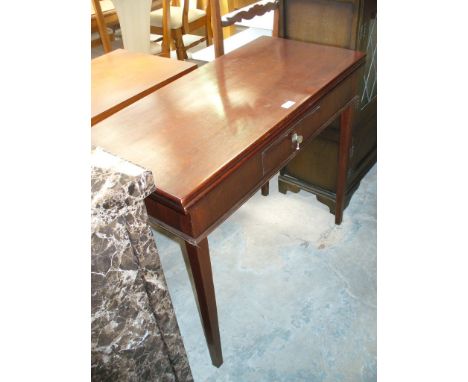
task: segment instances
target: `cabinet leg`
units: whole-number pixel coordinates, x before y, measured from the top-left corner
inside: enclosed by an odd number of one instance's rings
[[[298,193],[301,189],[297,186],[287,183],[279,178],[278,181],[278,190],[280,193],[287,194],[288,190],[289,192]]]
[[[264,196],[268,196],[269,194],[269,182],[265,183],[261,188],[261,194]]]
[[[337,185],[336,190],[335,222],[338,226],[342,222],[345,199],[346,185],[348,168],[352,130],[352,116],[354,108],[354,103],[351,103],[342,113],[340,117],[340,137],[338,157]]]
[[[278,180],[278,190],[280,193],[287,194],[288,188],[287,184],[286,183],[281,181],[282,180]]]
[[[203,328],[213,366],[220,367],[223,361],[220,336],[218,322],[217,309],[210,259],[208,242],[206,237],[196,247],[186,242],[186,247],[192,275],[196,290],[197,297]]]

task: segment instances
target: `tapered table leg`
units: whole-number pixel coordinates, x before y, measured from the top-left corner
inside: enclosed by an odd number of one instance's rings
[[[336,192],[335,224],[341,224],[343,217],[344,204],[345,198],[347,174],[348,170],[349,157],[352,133],[352,116],[354,107],[354,103],[351,103],[342,113],[340,119],[340,137],[338,159],[337,185]]]
[[[269,182],[265,183],[261,188],[261,194],[264,196],[268,196],[269,194]]]
[[[197,296],[202,323],[206,340],[213,365],[219,367],[223,362],[222,352],[218,322],[217,310],[215,294],[210,260],[208,242],[207,237],[196,246],[190,244],[186,242],[186,247]]]

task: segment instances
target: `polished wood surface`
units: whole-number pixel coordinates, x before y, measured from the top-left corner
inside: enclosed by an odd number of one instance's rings
[[[213,365],[220,367],[223,361],[207,236],[262,187],[263,194],[268,194],[268,181],[309,143],[343,113],[341,120],[342,144],[339,155],[339,179],[341,192],[346,188],[347,159],[349,155],[351,129],[349,108],[357,101],[358,69],[364,65],[365,55],[359,52],[270,37],[262,37],[214,61],[147,96],[94,126],[92,130],[92,143],[115,154],[151,170],[155,179],[157,189],[145,201],[150,220],[185,240],[205,335]]]
[[[197,245],[192,245],[186,242],[186,249],[194,284],[196,290],[198,306],[202,317],[202,321],[206,323],[204,326],[204,331],[211,358],[214,366],[219,367],[223,362],[221,347],[221,343],[218,326],[218,321],[216,301],[209,252],[208,241],[206,238]]]
[[[273,136],[309,102],[319,98],[338,82],[353,65],[360,64],[364,54],[357,52],[273,38],[263,37],[204,66],[137,102],[95,126],[92,131],[93,142],[106,148],[110,151],[151,170],[156,178],[157,192],[183,209],[199,195],[203,193],[239,162],[241,158]],[[296,102],[289,110],[281,107],[287,101]],[[180,177],[173,174],[185,174]]]
[[[147,54],[129,52],[122,49],[118,49],[108,54],[99,57],[91,61],[92,88],[91,123],[93,125],[127,106],[148,94],[162,87],[195,69],[196,64],[158,57]]]

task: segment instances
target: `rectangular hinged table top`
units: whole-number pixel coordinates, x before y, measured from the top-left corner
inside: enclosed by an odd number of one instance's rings
[[[154,56],[149,54],[130,52],[123,49],[118,49],[96,58],[91,61],[91,85],[92,89],[91,96],[91,121],[92,125],[104,119],[139,99],[197,68],[196,64],[172,59]]]
[[[288,124],[364,62],[365,54],[355,51],[271,37],[260,37],[252,42],[182,77],[131,105],[96,125],[92,129],[92,143],[152,171],[157,189],[155,193],[184,209],[191,201],[211,187],[250,153],[262,147],[283,131]]]

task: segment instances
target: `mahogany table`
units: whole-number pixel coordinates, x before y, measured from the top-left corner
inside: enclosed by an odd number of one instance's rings
[[[344,49],[270,37],[261,37],[235,51],[219,58],[138,101],[93,127],[91,140],[96,145],[151,170],[156,180],[157,190],[145,200],[149,215],[162,227],[184,239],[195,286],[204,331],[213,364],[219,367],[223,361],[207,236],[244,203],[300,151],[304,144],[313,139],[337,117],[341,117],[336,223],[341,224],[349,154],[352,112],[357,100],[358,69],[366,62],[364,53]]]
[[[91,125],[95,124],[145,96],[197,68],[196,64],[140,53],[130,52],[123,49],[118,49],[96,58],[91,61],[92,89],[92,112]]]

